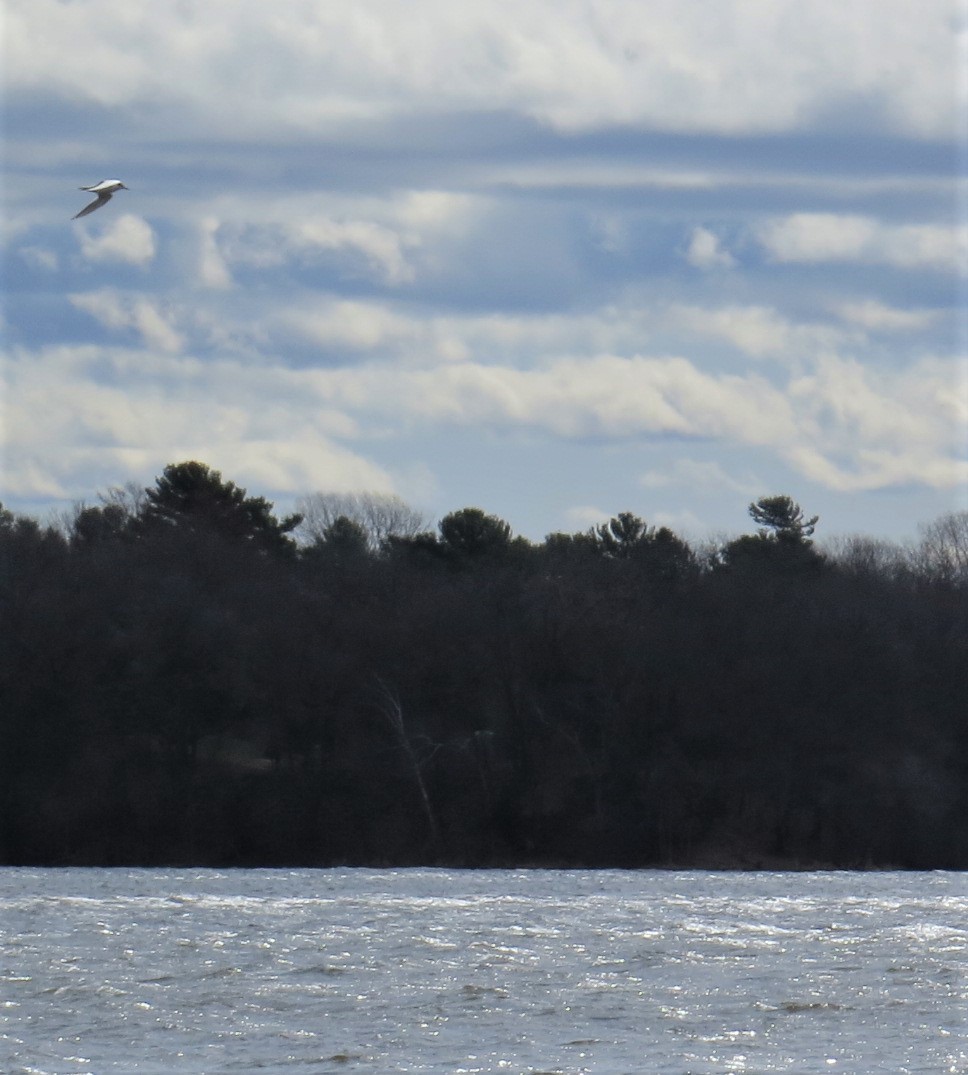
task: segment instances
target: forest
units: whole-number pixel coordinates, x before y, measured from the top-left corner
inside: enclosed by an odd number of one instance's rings
[[[471,506],[450,513],[434,528],[393,496],[312,494],[286,517],[202,462],[171,463],[150,488],[116,487],[52,524],[0,509],[0,865],[399,866],[968,869],[968,512],[954,512],[922,527],[920,542],[903,547],[859,536],[824,545],[813,537],[818,522],[787,495],[765,496],[749,505],[750,533],[699,548],[627,511],[582,533],[554,533],[538,544],[515,536],[508,522]]]

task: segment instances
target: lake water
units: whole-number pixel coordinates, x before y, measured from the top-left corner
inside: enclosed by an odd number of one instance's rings
[[[840,1075],[968,1073],[968,875],[960,874],[372,870],[262,871],[0,869],[0,1070],[11,1075],[231,1073],[615,1073],[689,1075],[779,1072]]]

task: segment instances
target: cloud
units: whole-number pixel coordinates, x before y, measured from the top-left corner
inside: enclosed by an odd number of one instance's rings
[[[955,228],[936,225],[895,225],[882,223],[874,218],[859,215],[804,212],[766,221],[755,228],[757,239],[772,259],[779,262],[821,263],[826,262],[854,262],[882,264],[905,269],[939,269],[953,273],[963,265],[968,231],[966,227]]]
[[[640,486],[664,489],[664,512],[686,511],[669,502],[672,493],[728,488],[748,499],[762,484],[744,476],[781,460],[802,478],[834,491],[855,492],[908,485],[949,491],[968,480],[963,438],[968,412],[955,359],[924,358],[899,371],[874,371],[848,358],[824,355],[807,370],[775,384],[754,373],[730,374],[705,370],[683,356],[599,355],[586,359],[548,358],[529,368],[466,361],[410,366],[371,360],[329,369],[254,364],[244,357],[200,360],[156,345],[148,350],[88,345],[15,350],[2,367],[7,469],[13,479],[9,491],[63,497],[89,496],[100,485],[147,480],[168,462],[197,457],[273,497],[323,489],[405,491],[407,473],[428,466],[401,453],[402,435],[432,437],[438,454],[454,441],[448,430],[472,432],[475,444],[486,434],[518,431],[563,447],[592,441],[619,446],[689,442],[689,455],[640,475]],[[104,292],[82,297],[81,305],[138,329],[139,301]],[[731,452],[740,472],[700,456],[704,444],[714,453]],[[441,457],[437,455],[420,487],[439,489]],[[736,453],[755,448],[758,464]],[[455,457],[452,464],[464,475],[467,466]]]
[[[802,475],[828,489],[843,493],[853,493],[913,484],[939,489],[962,489],[968,481],[968,462],[959,459],[922,455],[905,450],[865,451],[849,462],[840,462],[811,445],[800,445],[791,449],[790,460]]]
[[[289,308],[277,314],[276,321],[281,327],[327,349],[336,348],[344,352],[348,350],[396,350],[402,341],[409,341],[424,334],[419,321],[393,312],[384,304],[349,300],[339,300],[326,296],[322,296],[303,308]]]
[[[433,271],[440,248],[450,249],[482,215],[484,198],[435,190],[412,190],[382,198],[349,195],[335,191],[306,191],[296,188],[282,193],[236,192],[218,197],[197,224],[201,243],[199,264],[203,282],[210,286],[224,287],[236,269],[265,275],[283,269],[317,274],[322,271],[341,281],[362,280],[397,289],[414,282],[420,270]]]
[[[728,489],[739,493],[745,497],[754,496],[764,483],[758,478],[748,474],[743,477],[737,477],[732,474],[721,464],[714,460],[678,459],[671,466],[661,469],[652,469],[641,475],[639,482],[643,487],[652,489],[685,486],[692,489],[717,490]]]
[[[155,302],[144,296],[123,294],[111,289],[103,289],[98,291],[71,295],[69,300],[73,306],[88,313],[104,326],[111,329],[132,329],[140,335],[146,345],[166,352],[177,353],[182,349],[184,342],[182,335],[172,326],[170,317],[160,310]]]
[[[276,268],[292,260],[312,265],[325,251],[352,255],[341,262],[344,269],[353,270],[355,257],[356,270],[371,273],[388,284],[397,285],[411,281],[414,275],[405,253],[406,242],[402,237],[372,221],[342,221],[321,216],[284,226],[263,225],[251,226],[236,230],[225,228],[226,237],[219,245],[219,253],[224,262],[231,266],[243,266],[263,270]]]
[[[766,488],[786,488],[794,478],[835,490],[892,489],[867,501],[888,529],[943,497],[964,458],[964,379],[950,353],[959,315],[957,177],[956,17],[948,0],[867,4],[675,0],[482,0],[478,3],[298,0],[276,7],[251,0],[137,6],[114,0],[9,0],[5,30],[8,216],[0,224],[13,265],[6,337],[26,348],[4,408],[15,420],[8,456],[38,489],[66,488],[89,467],[85,491],[193,453],[257,486],[331,487],[334,481],[401,482],[408,473],[449,501],[499,492],[507,517],[638,498],[653,481],[668,517],[712,511],[754,473]],[[135,188],[98,214],[68,225],[78,182],[118,173]],[[55,408],[36,439],[29,417],[45,409],[45,383]]]
[[[91,495],[92,483],[119,484],[129,479],[140,481],[178,459],[199,458],[246,484],[278,493],[300,493],[313,489],[396,491],[387,470],[338,441],[354,435],[355,423],[304,394],[301,379],[278,371],[274,376],[233,363],[200,364],[197,360],[154,352],[94,347],[50,347],[36,353],[16,349],[4,362],[2,387],[7,405],[5,460],[11,478],[10,491],[63,498]],[[252,398],[261,397],[261,407],[252,407]],[[48,449],[52,442],[61,446],[56,453]]]
[[[144,266],[154,259],[156,252],[155,236],[151,227],[143,219],[126,213],[108,225],[100,234],[91,235],[84,225],[76,225],[82,254],[87,259],[93,261],[115,261]]]
[[[201,283],[206,287],[218,290],[228,290],[233,283],[230,271],[219,249],[217,238],[219,223],[217,219],[212,217],[206,217],[199,223],[199,248],[198,275]]]
[[[639,306],[631,295],[625,304],[574,315],[496,315],[419,317],[405,307],[324,296],[279,311],[264,325],[270,337],[259,346],[286,352],[285,338],[299,337],[329,354],[325,367],[310,361],[283,366],[243,350],[172,368],[166,376],[207,398],[236,398],[236,408],[278,415],[255,440],[291,439],[291,426],[309,407],[317,430],[325,407],[328,435],[359,440],[417,429],[524,429],[567,441],[677,437],[768,450],[815,480],[868,489],[892,483],[901,465],[877,469],[870,460],[878,456],[916,459],[926,485],[952,472],[943,459],[958,459],[961,432],[968,426],[968,405],[961,401],[959,368],[956,361],[926,358],[880,370],[848,356],[865,342],[863,332],[822,323],[795,323],[770,307]],[[159,306],[146,296],[104,289],[72,296],[72,302],[115,331],[134,331],[155,351],[176,354],[190,348],[200,322],[177,308]],[[711,336],[754,358],[779,358],[768,378],[752,370],[728,373],[684,355],[641,354],[634,345],[672,330],[682,343]],[[908,325],[903,312],[861,303],[847,312],[868,324]],[[683,460],[681,477],[696,486],[703,476]],[[122,382],[140,372],[117,365]]]
[[[693,231],[685,255],[685,259],[694,266],[703,270],[724,269],[732,268],[736,263],[735,258],[727,251],[722,248],[720,238],[709,230],[698,225]]]
[[[412,366],[433,366],[440,362],[478,361],[482,364],[527,364],[547,355],[632,351],[641,345],[657,315],[633,302],[584,313],[511,313],[453,314],[415,310],[402,304],[381,301],[340,299],[334,296],[316,294],[276,311],[271,317],[271,329],[286,338],[293,333],[328,350],[370,352],[384,360],[395,359]]]
[[[883,332],[912,332],[924,329],[939,320],[941,311],[929,309],[902,309],[890,306],[873,299],[862,301],[842,304],[837,309],[838,315],[846,321],[859,325],[866,329]]]
[[[872,114],[899,128],[928,136],[956,130],[957,29],[948,0],[923,0],[915,14],[906,0],[883,0],[876,13],[863,3],[846,10],[834,0],[814,0],[808,12],[794,0],[776,0],[767,6],[734,0],[711,8],[701,0],[658,0],[646,7],[633,0],[588,5],[541,0],[484,0],[457,8],[440,0],[419,0],[404,7],[389,0],[363,0],[349,8],[305,0],[274,10],[255,0],[214,0],[198,9],[170,3],[134,9],[115,0],[94,0],[82,5],[46,0],[12,0],[5,26],[8,85],[28,93],[40,90],[107,107],[134,105],[182,115],[183,126],[222,136],[287,129],[318,130],[417,107],[423,110],[513,110],[568,130],[620,124],[733,132],[785,130],[809,117],[843,116],[849,103],[864,101],[868,124]]]
[[[469,362],[410,370],[375,365],[334,370],[305,370],[306,386],[337,408],[362,400],[371,408],[390,414],[399,413],[415,420],[470,425],[527,427],[565,438],[603,437],[614,440],[651,435],[673,435],[699,438],[737,436],[747,443],[772,443],[790,421],[789,409],[781,393],[760,378],[705,374],[684,358],[621,357],[605,355],[585,360],[566,358],[549,361],[531,370]]]
[[[898,372],[879,372],[850,359],[827,356],[819,360],[814,370],[790,383],[790,400],[800,414],[800,436],[786,448],[786,456],[801,473],[829,488],[845,492],[877,489],[912,483],[933,488],[956,488],[968,481],[968,463],[963,434],[968,425],[968,403],[963,390],[963,375],[957,361],[925,358]]]
[[[706,307],[691,305],[674,305],[669,308],[667,316],[671,324],[688,334],[709,337],[724,341],[744,354],[757,359],[768,357],[788,361],[813,357],[819,352],[837,348],[846,340],[844,330],[821,323],[795,323],[772,307],[756,305],[740,305],[717,307]]]
[[[37,246],[29,245],[20,248],[18,252],[20,256],[29,266],[49,272],[57,271],[59,264],[57,252]]]
[[[950,487],[965,476],[963,431],[968,421],[968,406],[958,390],[958,367],[954,361],[923,360],[900,372],[874,373],[852,359],[822,356],[808,375],[796,376],[785,386],[775,386],[754,375],[736,376],[704,373],[686,359],[602,356],[583,362],[563,358],[529,371],[467,363],[431,370],[390,370],[371,367],[306,373],[306,386],[335,407],[353,406],[355,401],[401,419],[485,426],[510,425],[544,432],[566,440],[596,437],[618,442],[645,437],[676,436],[770,449],[806,476],[837,489],[873,489],[913,481],[940,488]]]

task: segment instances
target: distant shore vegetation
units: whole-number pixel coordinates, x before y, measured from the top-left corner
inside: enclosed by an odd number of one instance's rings
[[[968,512],[953,512],[923,526],[920,541],[904,547],[859,536],[824,545],[813,538],[819,521],[784,494],[750,503],[751,533],[701,548],[628,512],[581,533],[555,533],[538,544],[514,535],[509,523],[474,506],[453,511],[435,527],[392,495],[313,493],[287,518],[200,461],[170,464],[150,488],[114,488],[54,526],[0,508],[0,864],[39,865],[720,867],[725,868],[968,868]]]

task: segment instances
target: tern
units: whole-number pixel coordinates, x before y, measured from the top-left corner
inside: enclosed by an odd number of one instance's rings
[[[128,189],[119,179],[104,179],[96,185],[78,188],[97,195],[96,200],[90,203],[71,219],[76,219],[84,216],[100,208],[110,200],[113,194],[122,189]]]

